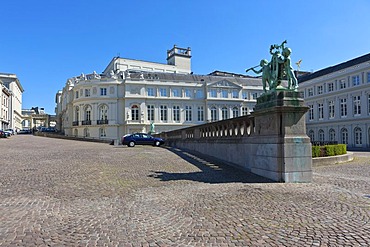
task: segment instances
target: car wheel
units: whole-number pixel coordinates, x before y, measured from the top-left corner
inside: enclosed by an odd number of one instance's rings
[[[155,141],[154,145],[157,147],[159,147],[161,143],[159,142],[161,141]]]
[[[134,147],[135,146],[135,142],[134,141],[130,141],[128,144],[128,147]]]

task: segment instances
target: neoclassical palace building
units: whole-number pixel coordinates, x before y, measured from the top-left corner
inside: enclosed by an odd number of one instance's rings
[[[306,104],[309,108],[306,118],[307,135],[314,141],[335,141],[346,144],[349,149],[365,149],[370,147],[370,53],[325,69],[320,70],[314,73],[308,74],[299,78],[299,89],[303,91]]]
[[[167,52],[167,60],[166,64],[114,57],[102,73],[83,74],[68,79],[63,89],[56,94],[56,100],[57,128],[69,136],[105,139],[118,139],[125,134],[135,132],[148,132],[153,131],[157,133],[219,120],[245,115],[251,112],[256,102],[256,98],[263,92],[261,79],[244,75],[216,71],[208,75],[196,75],[191,72],[191,48],[180,48],[175,46]]]
[[[17,131],[22,129],[22,95],[24,90],[16,74],[6,73],[0,73],[0,101],[1,99],[0,106],[0,130],[4,130],[10,128]]]

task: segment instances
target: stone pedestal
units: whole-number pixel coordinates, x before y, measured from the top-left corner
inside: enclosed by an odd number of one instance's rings
[[[253,114],[255,121],[255,130],[253,136],[256,144],[254,149],[255,153],[255,158],[251,168],[251,172],[280,182],[311,182],[312,178],[312,152],[310,140],[306,134],[305,119],[305,114],[308,110],[308,107],[304,106],[303,93],[294,91],[284,90],[278,91],[266,93],[257,99],[257,103]]]

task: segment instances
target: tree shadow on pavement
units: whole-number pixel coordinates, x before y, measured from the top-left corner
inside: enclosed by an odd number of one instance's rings
[[[200,169],[202,171],[194,172],[174,173],[163,171],[152,171],[154,174],[148,176],[155,178],[165,181],[186,180],[202,182],[207,183],[230,183],[234,182],[249,183],[273,183],[274,181],[257,175],[247,171],[237,168],[211,157],[192,153],[182,150],[176,148],[168,147],[167,149],[193,165]]]

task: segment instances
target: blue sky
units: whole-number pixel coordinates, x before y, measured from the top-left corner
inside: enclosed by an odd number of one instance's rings
[[[172,1],[168,0],[146,0],[136,1],[114,0],[39,0],[35,1],[19,0],[0,2],[0,72],[17,74],[25,91],[23,95],[23,108],[28,109],[34,106],[44,107],[47,113],[54,114],[56,92],[63,88],[67,79],[82,73],[102,72],[114,56],[157,62],[166,63],[166,51],[176,44],[181,47],[192,47],[192,71],[196,74],[207,74],[215,70],[244,73],[245,69],[259,64],[262,58],[270,59],[269,48],[271,44],[280,43],[286,39],[292,51],[292,62],[302,59],[300,70],[314,71],[352,59],[370,52],[370,1],[366,0],[347,1],[341,0],[282,0],[278,1],[268,0],[263,1],[241,0],[237,1],[205,0]]]

